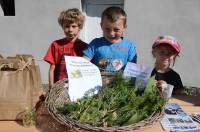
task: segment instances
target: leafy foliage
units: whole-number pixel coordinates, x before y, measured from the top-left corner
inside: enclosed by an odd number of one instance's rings
[[[36,123],[36,110],[34,109],[29,109],[31,110],[26,110],[23,116],[22,121],[23,126],[29,126],[37,124]]]
[[[157,91],[154,85],[154,77],[150,78],[148,83],[142,95],[136,95],[137,90],[136,86],[132,85],[131,79],[125,78],[120,74],[118,74],[109,85],[100,90],[98,94],[95,94],[95,89],[92,89],[87,92],[84,97],[76,102],[69,102],[63,105],[62,107],[58,108],[58,111],[75,120],[95,126],[102,126],[106,127],[111,126],[120,126],[132,124],[142,120],[150,116],[153,112],[161,109],[165,102],[165,101],[160,95]]]

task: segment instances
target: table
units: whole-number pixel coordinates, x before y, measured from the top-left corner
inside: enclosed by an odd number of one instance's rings
[[[66,132],[69,130],[65,130],[64,126],[63,126],[55,121],[50,115],[46,114],[39,117],[37,121],[37,125],[35,126],[27,127],[23,127],[19,122],[13,121],[0,121],[0,132],[13,132],[11,131],[18,132]],[[186,113],[190,114],[194,112],[200,112],[200,96],[194,96],[178,95],[180,96],[175,96],[169,100],[169,103],[178,103],[183,109]],[[159,122],[155,122],[151,127],[147,128],[141,130],[141,132],[163,132],[163,130]]]

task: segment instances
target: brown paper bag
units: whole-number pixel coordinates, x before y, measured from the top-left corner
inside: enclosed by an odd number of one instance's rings
[[[40,73],[39,66],[34,63],[25,62],[21,65],[22,61],[17,56],[16,58],[0,59],[0,64],[5,66],[8,68],[2,67],[7,70],[0,70],[0,120],[18,120],[22,118],[20,115],[24,112],[29,109],[29,110],[33,108],[38,100],[39,100],[39,97],[42,92],[42,86]],[[17,70],[9,70],[9,67],[11,63],[12,63],[19,66]],[[9,62],[7,66],[5,62]],[[34,60],[32,59],[34,58],[30,59],[28,60]],[[23,67],[19,67],[22,65],[23,65]],[[24,60],[26,60],[25,57]]]

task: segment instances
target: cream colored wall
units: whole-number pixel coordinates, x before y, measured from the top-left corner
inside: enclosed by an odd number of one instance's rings
[[[125,10],[128,16],[128,26],[125,35],[136,42],[136,45],[138,53],[138,63],[144,63],[152,65],[154,61],[151,54],[151,46],[155,38],[159,35],[167,34],[175,36],[181,41],[182,51],[174,67],[175,70],[179,72],[182,78],[184,85],[197,86],[199,87],[200,77],[200,69],[199,71],[200,63],[200,43],[199,45],[200,27],[199,25],[200,21],[200,0],[169,0],[165,1],[161,0],[125,0],[124,5]],[[81,0],[16,0],[15,3],[16,16],[10,17],[0,17],[0,53],[7,57],[18,53],[31,54],[40,60],[44,55],[49,45],[54,40],[63,37],[63,34],[61,29],[57,23],[57,18],[60,12],[64,9],[75,7],[80,8],[81,6]],[[47,83],[48,77],[47,79],[49,65],[42,61],[38,61],[41,70],[43,82]]]
[[[169,0],[165,1],[161,0],[125,0],[125,9],[128,15],[128,27],[126,33],[127,36],[135,40],[138,53],[138,63],[145,63],[153,65],[154,60],[151,54],[151,47],[153,42],[158,35],[171,35],[177,37],[181,44],[182,50],[180,55],[177,59],[174,67],[173,67],[176,71],[180,73],[184,85],[200,87],[200,69],[199,71],[200,63],[200,46],[199,42],[200,34],[200,0]]]
[[[0,53],[4,56],[15,56],[15,54],[31,54],[35,56],[38,60],[42,59],[46,52],[48,47],[53,40],[58,39],[64,37],[63,32],[57,22],[57,18],[60,12],[69,8],[74,8],[72,7],[80,8],[81,4],[79,0],[15,0],[15,10],[16,16],[6,16],[0,17]],[[42,61],[36,61],[40,66],[42,77],[43,83],[48,83],[48,70],[49,66],[46,62]]]

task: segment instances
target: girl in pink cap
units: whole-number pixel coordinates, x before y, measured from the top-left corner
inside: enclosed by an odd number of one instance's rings
[[[156,82],[156,86],[162,90],[169,84],[174,86],[173,90],[173,94],[177,94],[182,92],[183,86],[181,79],[179,74],[172,69],[171,70],[171,66],[174,66],[175,60],[176,58],[179,54],[181,50],[180,43],[174,37],[170,36],[159,36],[155,41],[152,47],[152,53],[155,59],[155,66],[151,74],[152,76],[155,75]]]

